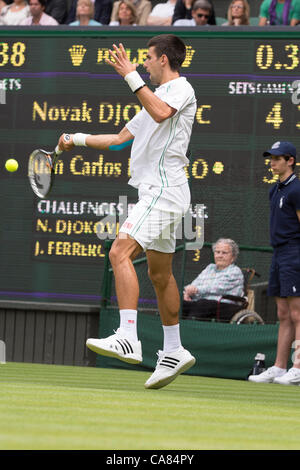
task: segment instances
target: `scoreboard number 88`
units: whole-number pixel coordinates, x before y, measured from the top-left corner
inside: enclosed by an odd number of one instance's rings
[[[16,42],[12,44],[11,49],[10,48],[9,44],[5,42],[1,42],[0,45],[0,67],[1,67],[5,66],[10,60],[10,63],[15,67],[19,67],[23,65],[25,61],[25,55],[26,45],[22,42]]]

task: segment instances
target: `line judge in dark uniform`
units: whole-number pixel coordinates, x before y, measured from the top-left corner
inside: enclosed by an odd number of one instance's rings
[[[270,189],[270,236],[271,244],[274,249],[270,271],[268,294],[276,299],[279,326],[276,359],[274,365],[259,375],[250,375],[249,380],[253,382],[272,382],[285,385],[300,385],[300,182],[294,171],[296,163],[296,149],[291,142],[275,142],[271,149],[263,153],[264,157],[270,158],[270,163],[273,173],[279,176],[279,181]],[[292,345],[296,348],[292,360],[294,365],[287,371],[288,362],[291,357]]]

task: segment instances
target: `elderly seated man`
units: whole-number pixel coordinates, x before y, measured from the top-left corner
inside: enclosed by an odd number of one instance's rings
[[[197,277],[191,284],[187,285],[184,289],[182,313],[184,318],[194,318],[199,319],[212,318],[216,318],[218,311],[219,319],[224,321],[228,320],[236,313],[240,310],[240,306],[232,300],[222,299],[224,295],[244,296],[244,277],[242,271],[235,263],[239,252],[238,245],[231,239],[220,238],[213,246],[214,259],[215,263],[209,264]]]

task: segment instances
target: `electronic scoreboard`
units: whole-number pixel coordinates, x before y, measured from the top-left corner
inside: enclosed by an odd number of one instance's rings
[[[94,303],[99,301],[104,262],[104,240],[115,238],[121,219],[137,200],[136,190],[128,186],[130,149],[114,152],[100,151],[79,147],[59,157],[54,188],[48,198],[38,199],[32,192],[27,179],[28,156],[35,147],[52,150],[62,132],[117,133],[142,107],[124,81],[104,62],[113,43],[123,43],[131,60],[139,64],[138,70],[148,84],[148,78],[143,67],[149,38],[161,32],[171,32],[182,37],[188,51],[181,71],[196,90],[197,110],[190,147],[190,164],[187,171],[192,193],[191,213],[198,203],[204,206],[204,241],[213,242],[220,237],[233,238],[238,244],[259,247],[269,247],[268,190],[276,181],[262,153],[278,140],[291,140],[300,150],[300,87],[298,92],[298,79],[300,75],[300,36],[293,29],[281,28],[268,29],[250,28],[234,31],[230,28],[209,28],[203,32],[177,28],[161,31],[139,28],[131,30],[104,28],[83,30],[62,28],[2,29],[0,44],[0,169],[1,201],[0,205],[1,245],[0,299],[33,300]],[[254,266],[262,275],[262,280],[267,280],[270,254],[251,252],[242,254],[238,264]],[[205,265],[207,260],[200,257],[200,249],[187,252],[186,277],[190,281]],[[15,158],[19,164],[18,172],[8,173],[3,166],[8,158]]]

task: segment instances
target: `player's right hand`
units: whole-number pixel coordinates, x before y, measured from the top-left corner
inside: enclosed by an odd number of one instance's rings
[[[73,134],[66,134],[65,135],[65,133],[60,136],[58,144],[60,150],[67,151],[68,151],[72,150],[74,146],[73,139]],[[69,137],[66,140],[65,138],[66,135]]]
[[[125,48],[121,42],[118,47],[113,43],[113,50],[109,49],[110,56],[114,59],[114,61],[108,60],[110,59],[105,59],[106,63],[114,68],[117,73],[123,77],[124,77],[129,73],[135,71],[139,64],[137,63],[131,63],[128,57]]]

